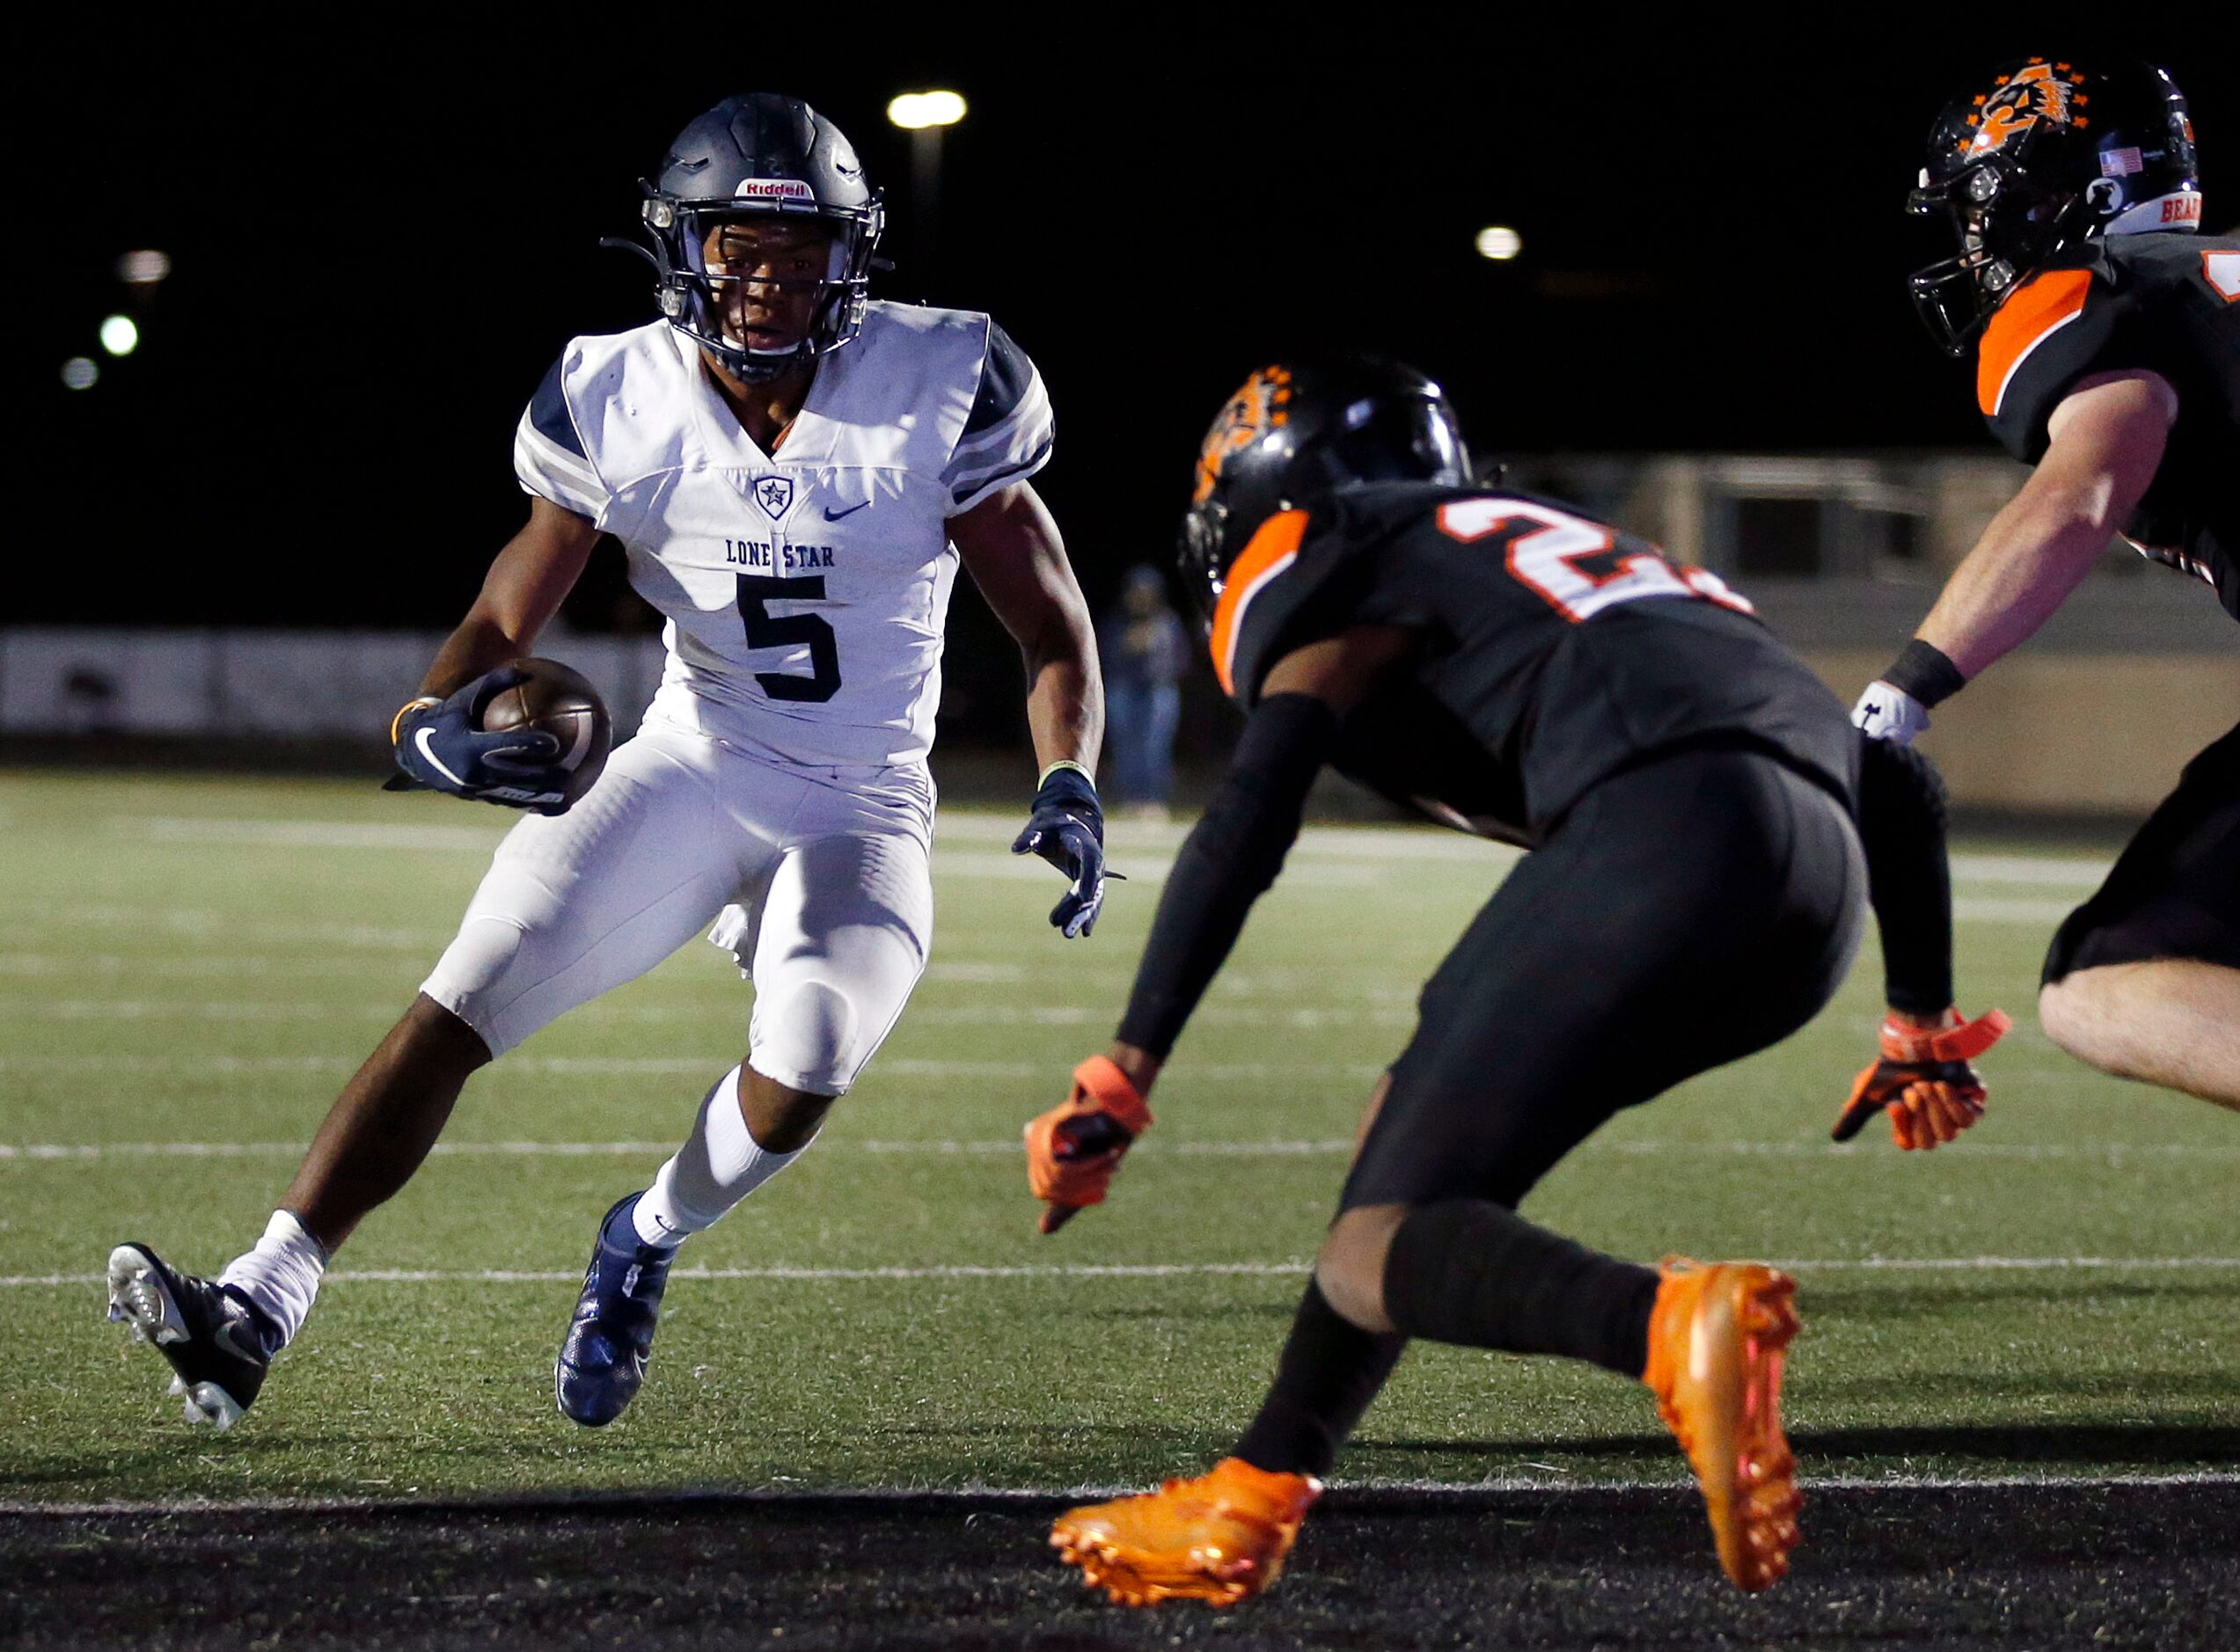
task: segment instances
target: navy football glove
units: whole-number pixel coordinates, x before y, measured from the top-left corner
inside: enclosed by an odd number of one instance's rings
[[[482,713],[495,695],[529,680],[529,674],[513,665],[503,665],[477,677],[444,699],[418,699],[403,707],[392,725],[396,762],[412,784],[466,798],[555,815],[564,811],[567,775],[555,765],[561,754],[559,739],[550,733],[525,727],[490,734],[480,728]]]
[[[1036,793],[1029,822],[1011,845],[1013,854],[1037,853],[1071,880],[1070,888],[1053,909],[1049,920],[1068,938],[1090,934],[1104,899],[1103,818],[1094,783],[1080,769],[1066,766],[1051,769]]]

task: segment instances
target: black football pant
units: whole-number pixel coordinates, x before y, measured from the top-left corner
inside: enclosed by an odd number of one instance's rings
[[[2240,969],[2240,726],[2199,754],[2185,768],[2177,788],[2153,813],[2127,845],[2101,888],[2063,923],[2052,943],[2042,977],[2048,985],[2076,970],[2105,965],[2167,959],[2192,959]]]
[[[1789,1035],[1824,1005],[1845,976],[1858,940],[1866,892],[1865,865],[1848,810],[1834,795],[1764,754],[1729,748],[1670,751],[1595,786],[1496,892],[1422,991],[1418,1029],[1392,1070],[1391,1087],[1346,1181],[1340,1209],[1399,1203],[1413,1209],[1395,1235],[1382,1283],[1396,1333],[1376,1336],[1343,1321],[1310,1284],[1267,1402],[1237,1452],[1263,1468],[1322,1474],[1412,1335],[1514,1351],[1561,1353],[1640,1376],[1657,1279],[1653,1270],[1596,1254],[1526,1222],[1513,1209],[1549,1168],[1614,1113]]]

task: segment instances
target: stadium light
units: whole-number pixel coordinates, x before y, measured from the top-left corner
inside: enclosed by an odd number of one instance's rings
[[[955,125],[963,118],[967,111],[966,100],[954,91],[939,90],[919,93],[904,93],[891,99],[887,111],[890,122],[900,128],[912,131]]]
[[[64,362],[61,370],[62,383],[73,391],[91,389],[99,379],[99,368],[91,358],[81,355],[70,358]]]
[[[1521,252],[1523,242],[1518,231],[1507,226],[1490,226],[1479,230],[1475,241],[1475,249],[1481,257],[1496,261],[1505,261],[1515,259]]]
[[[120,357],[130,355],[136,347],[139,341],[139,330],[130,318],[121,315],[112,315],[101,323],[99,335],[102,346],[110,355]]]
[[[150,249],[127,252],[119,258],[117,267],[118,278],[126,283],[138,285],[153,285],[165,280],[172,272],[172,262],[168,254],[161,251]]]

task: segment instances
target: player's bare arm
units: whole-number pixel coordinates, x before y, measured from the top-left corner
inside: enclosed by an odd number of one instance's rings
[[[1862,696],[1854,720],[1877,737],[1909,740],[1928,726],[1928,708],[2032,636],[2068,598],[2133,513],[2155,478],[2178,406],[2169,382],[2152,371],[2134,370],[2089,377],[2057,406],[2049,422],[2050,446],[2020,491],[1998,515],[1954,573],[1900,662]],[[1931,679],[1927,689],[1913,679],[1924,668]]]
[[[1021,650],[1028,682],[1027,708],[1040,780],[1028,825],[1012,845],[1014,853],[1037,852],[1069,879],[1068,890],[1050,913],[1050,923],[1069,939],[1091,932],[1103,899],[1102,816],[1093,778],[1103,728],[1102,690],[1092,620],[1053,519],[1031,484],[1022,480],[1000,488],[949,521],[948,533],[964,567]]]
[[[535,641],[578,581],[601,534],[590,520],[540,498],[531,497],[529,520],[494,559],[473,605],[439,651],[420,686],[422,696],[443,697],[501,662],[532,654]]]
[[[1030,482],[1007,486],[948,523],[950,537],[981,593],[1022,651],[1028,680],[1028,712],[1038,770],[1065,760],[1093,771],[1101,750],[1103,725],[1102,695],[1092,618],[1065,552],[1058,526]]]
[[[1998,515],[1953,575],[1919,631],[1921,639],[1943,652],[1968,679],[2031,636],[2063,603],[2130,516],[2154,479],[2178,405],[2167,379],[2141,369],[2088,379],[2058,406],[2050,420],[2051,446],[2020,492]]]

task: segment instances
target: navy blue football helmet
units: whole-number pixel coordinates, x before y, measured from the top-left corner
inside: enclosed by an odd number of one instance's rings
[[[765,382],[851,342],[862,328],[874,253],[884,225],[883,198],[869,187],[852,145],[838,128],[801,99],[772,93],[750,93],[728,98],[691,122],[672,143],[655,181],[641,180],[642,227],[652,250],[618,241],[648,258],[657,271],[656,301],[671,325],[745,382]],[[765,216],[814,220],[831,229],[834,243],[812,327],[800,346],[783,351],[756,351],[725,335],[720,286],[738,277],[711,274],[703,251],[709,233],[721,223]]]

